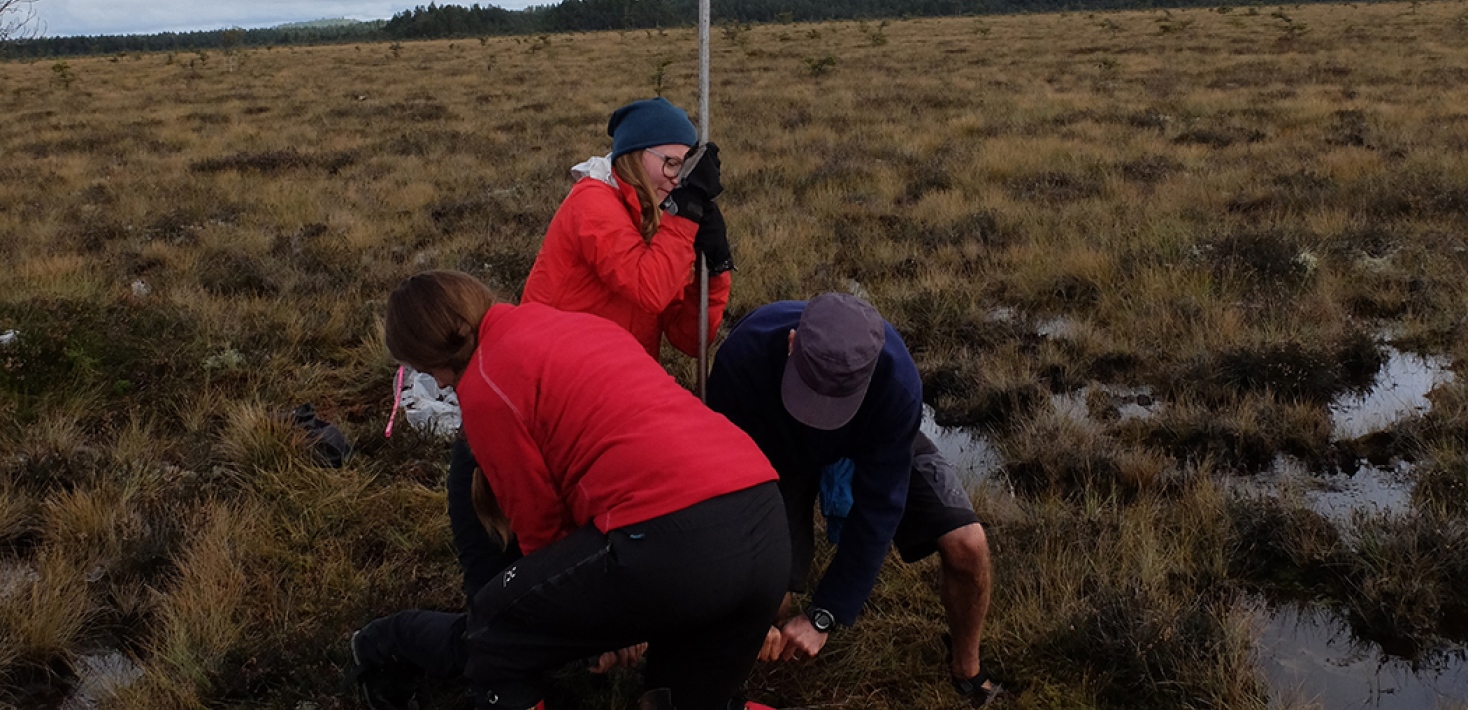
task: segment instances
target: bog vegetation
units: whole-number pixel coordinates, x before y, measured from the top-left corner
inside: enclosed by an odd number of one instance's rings
[[[995,549],[997,586],[983,654],[1023,708],[1264,707],[1270,700],[1252,643],[1258,599],[1309,598],[1342,612],[1363,636],[1424,659],[1465,637],[1468,575],[1468,377],[1437,388],[1431,411],[1359,440],[1332,436],[1329,402],[1373,381],[1387,344],[1404,351],[1468,359],[1468,13],[1454,2],[731,26],[715,36],[712,125],[725,157],[725,210],[738,261],[731,317],[773,300],[858,288],[904,333],[940,422],[976,427],[1004,456],[1001,484],[975,492]],[[443,499],[446,444],[407,429],[384,441],[393,370],[381,342],[379,310],[391,285],[422,268],[463,268],[514,297],[577,161],[606,149],[605,118],[614,106],[655,93],[696,106],[696,36],[682,29],[81,58],[5,65],[0,84],[0,564],[0,707],[60,703],[89,657],[116,649],[141,670],[102,698],[105,708],[353,708],[338,686],[351,629],[401,608],[460,606]],[[859,627],[837,636],[820,660],[757,670],[751,696],[787,707],[948,708],[934,565],[890,565]],[[1234,489],[1284,456],[1329,472],[1366,457],[1411,463],[1416,488],[1409,511],[1331,524],[1292,490],[1259,498]],[[342,469],[320,467],[281,415],[306,401],[347,432],[357,451]],[[565,681],[599,706],[626,707],[636,678],[589,679],[573,673]],[[1122,416],[1105,386],[1144,388],[1157,403],[1151,416]],[[1084,393],[1082,418],[1052,407],[1052,395]],[[666,363],[687,380],[692,365],[671,355]]]
[[[0,57],[42,57],[129,52],[214,50],[243,46],[267,48],[292,45],[449,38],[486,40],[491,36],[584,31],[650,29],[686,27],[698,22],[698,3],[694,0],[566,0],[511,11],[493,4],[460,5],[431,3],[400,11],[387,20],[360,21],[345,19],[329,19],[250,29],[239,28],[146,34],[40,37],[16,35],[11,42],[0,42]],[[849,19],[879,19],[1070,10],[1117,10],[1149,5],[1145,0],[818,0],[720,0],[713,4],[713,15],[732,25],[755,22],[815,22]],[[1212,4],[1207,0],[1170,0],[1169,7],[1205,7]],[[26,7],[36,0],[0,0],[0,16],[6,15],[6,5]]]

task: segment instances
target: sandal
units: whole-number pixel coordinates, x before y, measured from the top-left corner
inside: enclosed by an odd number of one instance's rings
[[[981,708],[988,706],[1002,696],[1007,694],[1002,687],[981,669],[977,675],[967,679],[951,678],[952,684],[959,696],[967,701],[972,707]],[[946,662],[951,664],[953,659],[951,635],[944,633],[941,638],[947,652]]]
[[[994,682],[988,674],[982,671],[970,679],[963,679],[953,678],[952,683],[959,696],[968,702],[971,707],[980,708],[986,707],[1006,694],[1002,686]]]

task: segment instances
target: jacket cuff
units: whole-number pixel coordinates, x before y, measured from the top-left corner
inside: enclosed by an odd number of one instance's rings
[[[831,612],[838,625],[845,627],[850,627],[854,625],[859,614],[861,603],[854,606],[848,602],[844,603],[839,600],[831,599],[819,589],[811,598],[811,606],[821,608]]]

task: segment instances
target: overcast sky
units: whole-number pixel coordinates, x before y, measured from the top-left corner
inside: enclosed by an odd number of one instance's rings
[[[427,0],[273,0],[36,0],[33,7],[43,25],[44,36],[146,33],[169,31],[206,30],[236,26],[249,28],[274,26],[283,23],[342,17],[361,20],[388,19],[394,14],[419,4],[428,5]],[[518,9],[533,3],[523,0],[448,0],[438,4],[495,5],[511,9]],[[539,0],[536,4],[549,4],[548,0]]]

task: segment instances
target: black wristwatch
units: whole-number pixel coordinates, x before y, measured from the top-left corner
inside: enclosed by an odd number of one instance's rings
[[[815,629],[820,632],[824,633],[828,633],[835,627],[835,620],[833,614],[825,609],[817,607],[811,607],[806,610],[806,615]]]

